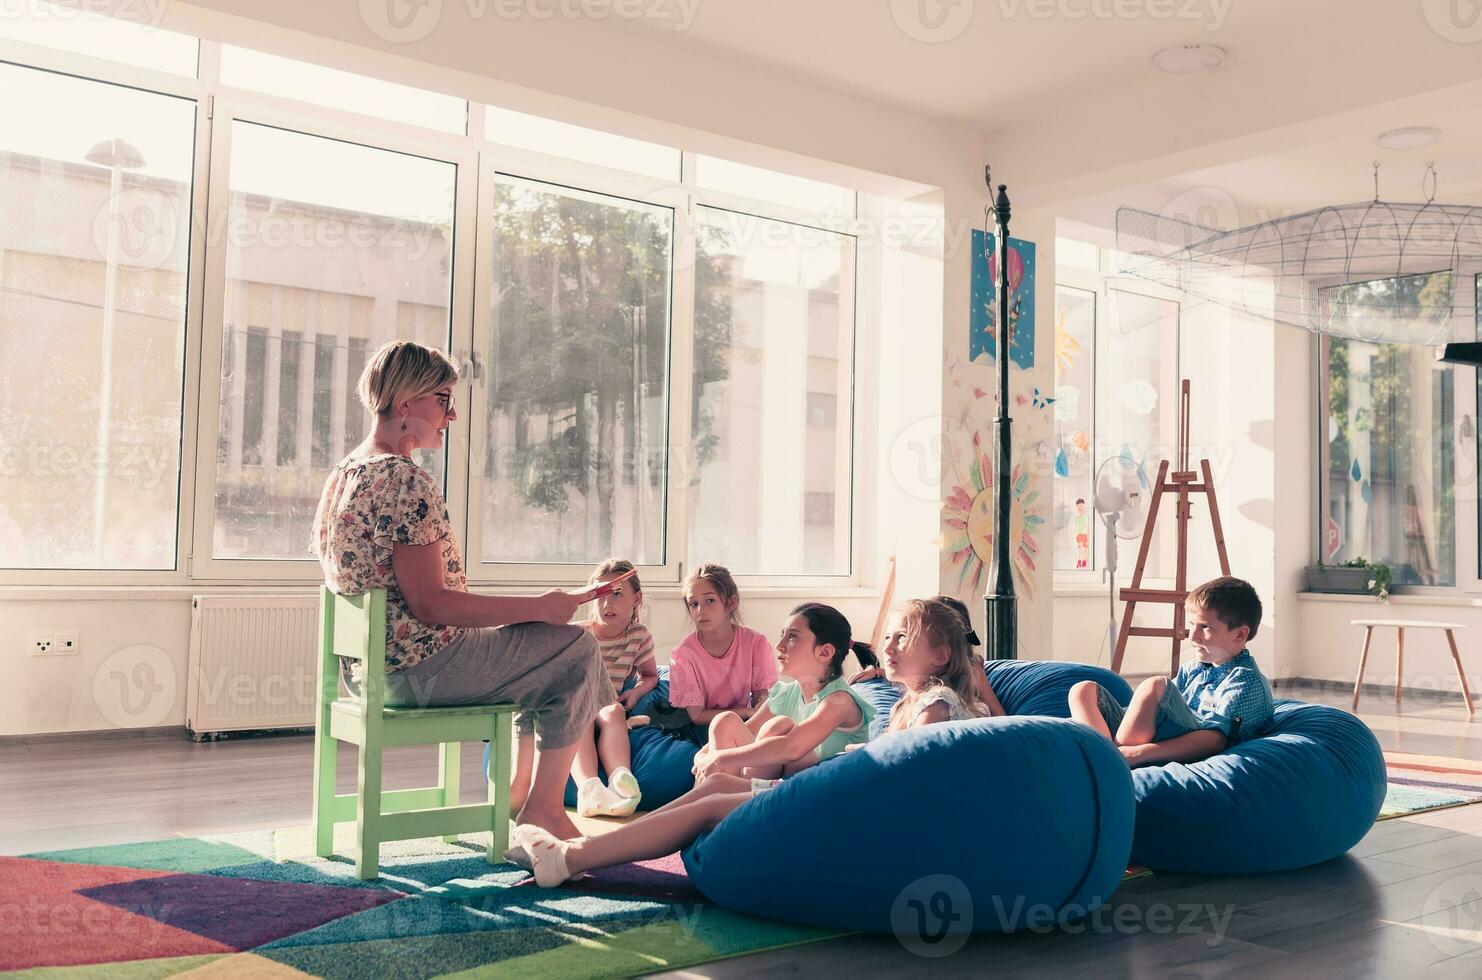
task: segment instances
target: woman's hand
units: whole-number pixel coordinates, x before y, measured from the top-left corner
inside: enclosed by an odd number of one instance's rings
[[[619,701],[626,711],[632,711],[639,699],[639,691],[635,687],[630,689],[619,694]]]
[[[576,593],[571,593],[561,590],[550,590],[535,598],[537,614],[533,621],[564,625],[569,624],[579,607],[593,599],[596,588]]]

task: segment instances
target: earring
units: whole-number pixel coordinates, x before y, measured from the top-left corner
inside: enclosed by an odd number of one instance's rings
[[[401,422],[400,429],[404,434],[407,430],[407,423],[406,418],[407,417],[403,416]]]

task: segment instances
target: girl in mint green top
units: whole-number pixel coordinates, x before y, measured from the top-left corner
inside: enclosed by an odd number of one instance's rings
[[[802,723],[809,717],[832,695],[842,692],[855,701],[862,716],[859,724],[851,729],[836,729],[814,749],[819,762],[844,752],[849,745],[865,743],[868,739],[870,725],[876,712],[872,705],[853,691],[845,677],[838,677],[826,684],[811,698],[806,695],[800,681],[783,676],[770,690],[766,704],[773,717],[790,719],[794,724]]]
[[[866,742],[874,712],[870,704],[850,689],[843,673],[843,661],[852,651],[865,667],[878,663],[868,644],[853,642],[849,621],[834,608],[820,603],[805,603],[792,610],[775,649],[780,680],[769,691],[768,700],[744,722],[735,712],[722,713],[711,722],[709,743],[695,756],[694,770],[697,782],[712,774],[726,773],[737,777],[770,780],[790,775],[842,753],[848,745]]]

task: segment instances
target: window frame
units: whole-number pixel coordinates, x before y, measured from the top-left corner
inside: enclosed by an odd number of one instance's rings
[[[484,139],[485,101],[469,97],[466,134],[457,135],[220,84],[220,42],[201,37],[194,78],[0,37],[0,62],[191,100],[196,112],[185,323],[174,569],[0,569],[0,587],[308,587],[322,580],[322,572],[306,551],[304,559],[231,559],[212,556],[227,247],[209,241],[228,216],[231,123],[241,121],[455,164],[456,168],[450,303],[450,350],[464,368],[455,395],[467,414],[448,439],[446,493],[451,521],[460,534],[472,588],[572,585],[585,582],[589,566],[572,564],[482,563],[480,518],[473,505],[483,477],[475,471],[472,446],[481,445],[487,421],[487,384],[480,355],[490,339],[493,311],[487,307],[494,175],[500,173],[671,207],[674,217],[670,285],[665,562],[644,568],[645,580],[660,588],[679,586],[686,572],[687,500],[676,457],[689,446],[692,381],[694,209],[702,205],[853,237],[847,438],[849,511],[847,519],[849,570],[841,575],[737,575],[741,588],[782,593],[810,587],[825,595],[863,587],[878,577],[871,571],[876,530],[864,516],[874,513],[877,494],[869,478],[879,454],[873,426],[860,425],[877,411],[876,341],[861,335],[861,323],[880,323],[879,297],[859,288],[862,269],[875,267],[879,242],[858,232],[860,192],[854,190],[848,214],[807,210],[695,187],[696,152],[682,147],[680,181],[671,181],[504,145]]]
[[[1459,484],[1454,488],[1453,505],[1455,509],[1455,585],[1394,585],[1391,594],[1464,600],[1482,596],[1482,543],[1478,540],[1482,529],[1482,474],[1477,470],[1478,450],[1482,450],[1482,431],[1477,430],[1482,414],[1482,381],[1476,366],[1453,364],[1453,411],[1458,441],[1465,420],[1469,419],[1473,430],[1473,474],[1468,486]],[[1327,486],[1329,468],[1327,379],[1330,336],[1315,333],[1312,340],[1315,405],[1314,459],[1316,470],[1313,482],[1314,498],[1312,502],[1313,528],[1310,544],[1310,563],[1315,564],[1324,558]],[[1474,302],[1474,336],[1482,336],[1482,272],[1471,276]],[[1462,459],[1458,448],[1458,470]]]
[[[475,156],[458,136],[440,140],[430,132],[414,138],[393,131],[369,133],[352,120],[320,118],[319,113],[303,113],[266,100],[234,95],[216,98],[213,116],[210,180],[205,214],[209,229],[229,227],[231,140],[234,122],[265,126],[385,151],[402,153],[456,166],[449,323],[449,350],[463,363],[468,363],[471,291],[460,287],[460,275],[468,275],[471,258],[472,185],[476,168]],[[308,558],[308,539],[302,543],[305,559],[217,558],[212,553],[216,518],[214,506],[217,477],[215,442],[220,420],[220,364],[225,313],[226,266],[230,248],[223,242],[207,250],[201,352],[202,399],[199,408],[200,429],[196,442],[194,533],[190,570],[192,583],[223,584],[240,581],[313,582],[323,577],[317,564]],[[465,522],[469,428],[453,425],[443,454],[446,461],[445,493],[451,520],[456,528]],[[471,372],[465,371],[454,391],[456,400],[468,404]]]
[[[1167,411],[1170,405],[1177,419],[1177,399],[1181,369],[1183,320],[1187,299],[1180,291],[1116,273],[1116,255],[1108,248],[1098,247],[1099,271],[1067,266],[1056,268],[1055,285],[1095,294],[1095,317],[1093,329],[1094,361],[1092,373],[1092,427],[1091,431],[1093,492],[1096,471],[1105,460],[1094,455],[1106,426],[1103,392],[1110,380],[1104,362],[1111,343],[1110,317],[1112,309],[1111,292],[1116,291],[1177,304],[1179,319],[1173,329],[1173,360],[1160,379],[1159,412]],[[1074,591],[1099,591],[1106,586],[1105,559],[1105,528],[1092,506],[1091,515],[1092,529],[1088,569],[1054,569],[1053,540],[1050,545],[1053,588]],[[1130,585],[1137,563],[1138,542],[1124,539],[1118,547],[1117,585]],[[1145,575],[1142,585],[1148,588],[1171,588],[1175,577],[1171,574],[1160,576]],[[1171,512],[1159,516],[1161,521],[1171,520]],[[1176,420],[1172,438],[1176,446],[1177,428]],[[1156,472],[1148,474],[1150,480],[1156,480]]]

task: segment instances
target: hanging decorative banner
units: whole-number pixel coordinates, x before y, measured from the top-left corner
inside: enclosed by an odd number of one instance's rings
[[[971,309],[970,314],[969,360],[976,363],[992,363],[996,358],[996,344],[998,307],[995,288],[997,251],[992,233],[974,228],[972,235]],[[1010,338],[1009,353],[1012,363],[1023,370],[1034,367],[1035,347],[1035,316],[1034,303],[1036,272],[1035,243],[1009,237],[1008,273],[1010,300]]]

